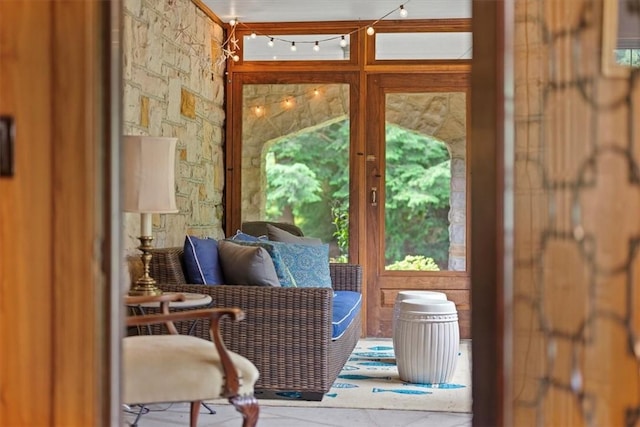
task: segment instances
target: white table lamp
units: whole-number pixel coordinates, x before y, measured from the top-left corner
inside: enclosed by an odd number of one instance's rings
[[[167,137],[135,136],[124,136],[123,140],[124,200],[123,206],[125,211],[141,213],[140,244],[138,248],[142,253],[141,257],[144,269],[144,273],[130,290],[129,295],[158,295],[163,292],[155,286],[156,282],[149,274],[149,267],[152,256],[152,213],[174,213],[178,212],[175,199],[175,151],[177,138]]]

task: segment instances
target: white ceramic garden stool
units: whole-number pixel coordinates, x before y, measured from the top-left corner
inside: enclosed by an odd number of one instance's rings
[[[400,302],[400,308],[396,328],[394,332],[394,350],[400,379],[407,382],[425,384],[436,384],[449,382],[455,371],[460,344],[458,317],[455,305],[452,301],[432,299],[407,299]]]
[[[432,291],[422,291],[411,290],[407,291],[400,291],[397,295],[394,304],[392,319],[392,337],[394,348],[396,344],[395,339],[396,333],[395,333],[397,321],[400,309],[400,304],[403,300],[410,299],[426,299],[447,300],[446,294],[442,292]]]

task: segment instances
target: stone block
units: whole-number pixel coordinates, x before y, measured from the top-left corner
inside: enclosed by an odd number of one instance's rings
[[[141,96],[140,101],[140,126],[148,128],[149,126],[149,98],[145,96]]]
[[[183,116],[195,119],[196,115],[196,102],[195,95],[183,87],[181,90],[180,107],[180,112]]]

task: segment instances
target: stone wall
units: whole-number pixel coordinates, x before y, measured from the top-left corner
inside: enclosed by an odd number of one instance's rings
[[[125,0],[123,19],[123,134],[135,135],[170,136],[178,138],[176,157],[176,201],[180,213],[153,216],[154,247],[183,245],[185,233],[203,236],[222,237],[223,233],[221,222],[223,214],[222,195],[224,180],[223,160],[224,90],[223,67],[218,61],[224,31],[189,0]],[[124,218],[125,230],[125,250],[131,254],[139,244],[139,215],[127,213]]]

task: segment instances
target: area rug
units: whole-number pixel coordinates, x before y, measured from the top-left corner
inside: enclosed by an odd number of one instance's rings
[[[399,378],[391,339],[361,339],[330,390],[321,401],[300,401],[300,394],[294,391],[277,393],[270,395],[263,393],[257,394],[261,406],[288,406],[410,410],[458,412],[471,413],[471,343],[468,339],[461,341],[455,372],[450,382],[445,384],[419,384],[403,382]]]

